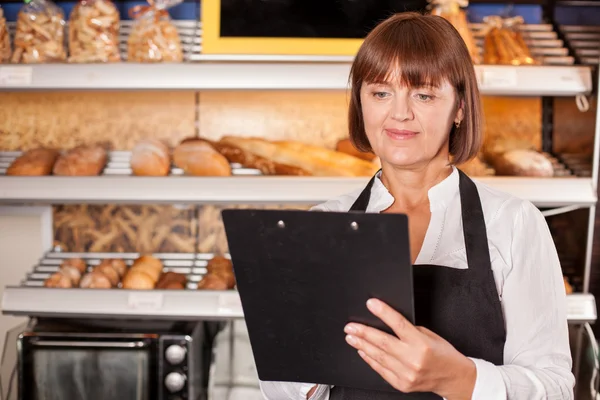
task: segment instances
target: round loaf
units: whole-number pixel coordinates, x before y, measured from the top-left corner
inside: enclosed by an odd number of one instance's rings
[[[216,275],[212,274],[206,274],[198,284],[197,290],[227,290],[227,283],[220,277]]]
[[[108,158],[106,150],[100,146],[96,145],[90,145],[88,146],[78,146],[68,151],[60,156],[54,165],[53,172],[55,175],[68,176],[95,176],[100,174],[106,165]]]
[[[130,289],[141,290],[154,289],[155,281],[149,275],[142,271],[136,270],[130,270],[125,276],[122,283],[122,287],[125,289]]]
[[[229,162],[223,155],[218,152],[207,142],[201,139],[193,140],[188,139],[177,146],[173,153],[174,164],[188,175],[201,176],[231,176],[231,167]]]
[[[103,274],[95,270],[87,274],[82,277],[80,285],[81,288],[98,289],[108,289],[112,288],[112,284],[108,277]]]
[[[170,153],[168,147],[160,141],[155,139],[143,139],[137,143],[132,152],[130,164],[133,175],[140,176],[165,176],[169,174],[170,168]]]
[[[69,276],[62,271],[58,271],[50,276],[49,278],[44,281],[44,286],[50,288],[69,288],[73,287],[72,281]]]
[[[43,176],[51,174],[54,165],[60,154],[57,150],[40,148],[27,151],[13,161],[6,171],[6,175],[21,176]]]
[[[554,169],[551,161],[541,154],[536,151],[519,149],[508,151],[497,157],[492,158],[492,163],[497,175],[521,176],[544,177],[552,177],[554,174]]]

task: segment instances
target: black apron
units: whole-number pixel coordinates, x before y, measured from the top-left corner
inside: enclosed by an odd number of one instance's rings
[[[496,365],[502,365],[505,340],[506,336],[504,320],[492,270],[483,211],[477,189],[473,181],[459,170],[459,188],[461,204],[463,230],[467,255],[468,269],[459,269],[434,265],[415,265],[413,270],[416,324],[427,328],[444,338],[465,356],[487,360]],[[372,391],[343,387],[335,387],[331,390],[330,399],[335,400],[440,399],[441,397],[432,393],[416,393],[410,394]],[[350,211],[366,211],[375,177],[374,176],[352,206]]]

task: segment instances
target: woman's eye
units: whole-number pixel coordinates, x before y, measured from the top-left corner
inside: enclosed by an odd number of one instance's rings
[[[423,101],[429,101],[433,99],[433,96],[425,94],[418,94],[416,95],[418,99],[418,100]]]
[[[374,94],[373,95],[377,98],[382,99],[386,97],[387,97],[388,93],[386,92],[374,92]]]

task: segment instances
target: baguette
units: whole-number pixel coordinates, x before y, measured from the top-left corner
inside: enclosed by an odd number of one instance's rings
[[[246,168],[258,169],[263,175],[289,175],[306,176],[310,175],[308,172],[301,168],[289,165],[278,163],[252,153],[243,150],[239,147],[232,144],[220,142],[211,143],[215,149],[225,157],[231,163],[237,163]]]
[[[54,165],[59,155],[57,150],[40,148],[27,151],[13,161],[6,171],[6,175],[21,176],[40,176],[49,175],[52,171]]]
[[[315,176],[372,176],[378,169],[374,164],[340,152],[330,150],[320,147],[305,144],[300,142],[286,141],[271,142],[258,138],[243,138],[227,136],[221,139],[220,143],[228,144],[239,147],[243,150],[278,163],[292,166],[303,169]]]

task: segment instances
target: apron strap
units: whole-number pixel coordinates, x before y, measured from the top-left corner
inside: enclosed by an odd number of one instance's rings
[[[360,194],[351,207],[349,211],[360,212],[366,212],[369,203],[371,192],[372,187],[376,178],[381,171],[381,168],[370,180]]]

